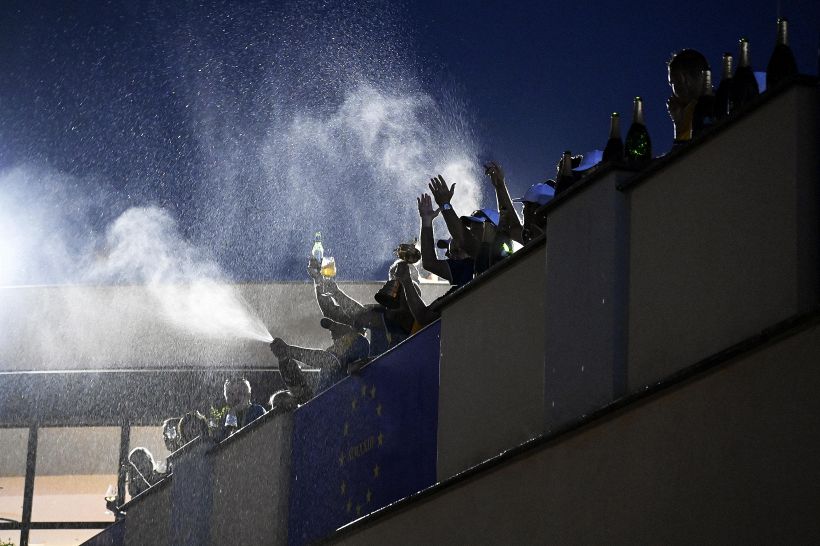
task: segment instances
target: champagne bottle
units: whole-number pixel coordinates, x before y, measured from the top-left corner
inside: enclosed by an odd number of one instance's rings
[[[315,232],[314,243],[311,252],[313,258],[320,264],[321,264],[324,254],[324,249],[323,249],[321,232]]]
[[[723,54],[722,67],[722,74],[720,83],[715,96],[715,116],[717,120],[721,120],[727,118],[732,112],[731,90],[732,86],[733,60],[732,54],[727,52]]]
[[[565,191],[571,186],[574,181],[574,176],[572,170],[572,157],[570,151],[565,151],[563,154],[555,188],[555,194]]]
[[[644,122],[643,107],[643,102],[641,97],[636,97],[633,102],[633,119],[625,140],[625,157],[628,164],[635,166],[639,166],[651,160],[652,154],[650,137]]]
[[[704,129],[710,126],[714,123],[716,101],[712,86],[711,77],[711,70],[707,69],[702,71],[703,86],[700,97],[697,100],[693,115],[693,138],[702,133]]]
[[[612,112],[610,120],[610,131],[609,136],[603,155],[602,160],[605,162],[622,162],[624,158],[624,147],[620,131],[620,117],[618,112]]]
[[[797,73],[797,67],[794,55],[788,44],[788,25],[787,20],[781,17],[777,21],[777,39],[776,44],[768,63],[766,73],[766,89],[772,89],[777,85]]]
[[[731,92],[732,108],[733,112],[738,110],[753,100],[759,93],[758,84],[751,66],[750,62],[749,41],[745,38],[741,38],[739,42],[740,50],[740,56],[738,66],[734,74]]]

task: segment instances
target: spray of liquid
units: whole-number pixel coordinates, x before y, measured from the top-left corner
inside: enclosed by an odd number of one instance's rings
[[[197,335],[214,338],[245,338],[268,342],[272,341],[272,337],[264,325],[225,277],[217,263],[181,237],[174,220],[167,212],[156,207],[130,208],[110,226],[105,237],[105,254],[98,259],[88,273],[88,279],[97,282],[132,283],[146,286],[157,308],[160,316],[175,326]]]
[[[17,235],[0,248],[0,284],[74,283],[78,285],[40,302],[43,314],[30,313],[24,300],[1,294],[0,327],[21,332],[20,339],[34,339],[25,332],[37,331],[42,351],[28,358],[48,362],[61,358],[101,366],[120,361],[162,362],[162,329],[169,325],[185,335],[185,351],[191,363],[229,361],[240,340],[270,341],[271,335],[232,283],[233,279],[301,279],[314,231],[322,231],[343,278],[378,278],[392,259],[392,248],[417,234],[419,222],[415,199],[438,173],[457,186],[453,204],[462,215],[480,206],[485,191],[464,109],[438,85],[436,97],[426,91],[415,68],[401,10],[390,3],[330,3],[311,10],[300,4],[227,7],[217,18],[207,6],[156,7],[151,48],[168,56],[163,63],[144,69],[152,78],[128,79],[116,95],[137,97],[126,117],[118,109],[107,113],[126,124],[152,128],[145,140],[171,133],[174,154],[166,154],[165,140],[155,153],[131,153],[132,147],[102,155],[117,157],[117,170],[140,174],[110,183],[92,170],[75,177],[27,164],[0,175],[0,230]],[[94,165],[105,145],[71,149],[77,164]],[[218,344],[220,359],[194,354],[196,345]],[[109,123],[88,126],[99,139],[72,142],[104,142]],[[155,107],[174,106],[157,118]],[[161,92],[152,81],[168,82]],[[156,99],[167,91],[174,101]],[[144,173],[160,173],[161,181]]]

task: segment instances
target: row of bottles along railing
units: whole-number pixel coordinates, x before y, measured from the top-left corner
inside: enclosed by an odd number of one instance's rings
[[[750,61],[750,46],[747,38],[740,38],[739,43],[739,62],[735,69],[733,54],[723,53],[721,82],[715,92],[712,85],[711,69],[702,71],[703,88],[694,108],[692,123],[692,137],[696,137],[716,122],[733,117],[760,94],[759,86]],[[624,163],[634,167],[642,167],[652,159],[652,143],[644,120],[643,99],[637,96],[633,102],[632,122],[627,132],[625,140],[621,139],[620,116],[617,112],[611,113],[609,137],[602,156],[602,162]],[[775,46],[766,68],[766,90],[771,90],[798,72],[794,55],[788,44],[788,21],[780,17],[777,21],[777,37]],[[571,152],[565,151],[556,182],[556,194],[572,185]]]

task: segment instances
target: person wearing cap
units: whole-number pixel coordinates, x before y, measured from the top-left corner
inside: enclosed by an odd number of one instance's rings
[[[433,240],[433,219],[440,214],[441,209],[433,209],[431,196],[425,193],[417,199],[419,213],[421,220],[421,229],[420,240],[422,259],[422,268],[446,280],[452,285],[457,287],[468,283],[474,277],[474,260],[450,238],[449,241],[445,241],[446,259],[442,260],[437,258]]]
[[[523,213],[524,221],[520,243],[524,244],[544,233],[546,225],[546,218],[537,215],[537,210],[542,206],[549,202],[554,196],[554,190],[547,182],[542,183],[534,183],[525,193],[523,197],[514,199],[514,201],[523,203]]]

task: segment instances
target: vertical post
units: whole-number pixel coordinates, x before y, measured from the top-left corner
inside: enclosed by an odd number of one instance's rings
[[[23,508],[22,512],[20,542],[21,546],[28,546],[29,532],[31,520],[33,502],[34,482],[36,467],[38,435],[38,425],[35,424],[29,427],[28,443],[27,448],[26,471],[24,486]]]
[[[120,452],[119,465],[117,468],[117,509],[114,513],[114,519],[118,521],[122,518],[119,507],[125,504],[125,472],[128,462],[128,447],[131,442],[131,423],[127,422],[122,423],[120,430]]]
[[[119,466],[117,472],[118,479],[117,484],[117,495],[119,505],[124,504],[126,492],[125,473],[123,470],[128,463],[128,456],[130,440],[130,423],[126,422],[121,425],[121,432],[119,458]]]

